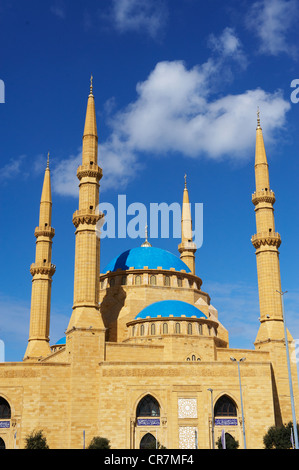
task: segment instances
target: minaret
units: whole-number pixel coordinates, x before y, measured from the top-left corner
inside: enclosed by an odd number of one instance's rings
[[[102,176],[102,170],[97,163],[98,140],[94,96],[93,93],[92,76],[91,78],[90,91],[88,98],[83,138],[82,153],[82,165],[78,167],[77,174],[79,181],[79,209],[73,214],[73,223],[76,228],[75,264],[74,283],[73,312],[68,327],[68,331],[72,328],[102,328],[103,324],[99,310],[99,285],[100,263],[100,240],[97,234],[96,225],[101,216],[98,212],[99,196],[99,181]]]
[[[260,311],[260,317],[261,327],[256,342],[263,341],[278,334],[279,339],[282,332],[283,322],[281,295],[276,291],[281,291],[281,284],[279,258],[279,254],[278,249],[281,243],[281,239],[279,233],[275,232],[274,211],[275,196],[273,191],[270,189],[268,164],[264,144],[262,130],[260,123],[259,110],[258,112],[256,135],[255,168],[255,174],[256,190],[252,197],[252,201],[255,206],[256,223],[257,234],[253,236],[251,241],[256,250]]]
[[[37,360],[50,354],[49,337],[50,315],[51,293],[52,276],[55,274],[55,266],[51,264],[52,250],[52,239],[55,233],[54,228],[51,227],[52,204],[49,160],[49,153],[45,172],[41,198],[39,220],[39,226],[35,229],[36,245],[36,250],[35,263],[31,265],[30,270],[33,277],[32,282],[31,310],[30,315],[30,326],[28,346],[23,360]]]
[[[270,189],[269,178],[269,172],[258,110],[256,136],[255,171],[256,190],[252,196],[252,201],[255,207],[257,233],[251,239],[252,243],[256,250],[260,314],[260,327],[254,344],[256,349],[268,352],[271,363],[275,419],[275,424],[280,425],[292,420],[290,392],[288,382],[288,372],[281,295],[281,283],[279,257],[278,249],[281,243],[280,233],[275,232],[274,213],[273,206],[275,202],[274,192]],[[291,366],[292,379],[295,391],[295,400],[299,403],[297,371],[295,360]],[[289,349],[293,351],[293,337],[287,332]]]
[[[195,258],[196,246],[192,239],[192,224],[191,211],[187,186],[186,179],[186,174],[185,176],[185,185],[183,195],[182,215],[181,222],[181,242],[178,247],[178,251],[180,252],[180,257],[183,262],[189,267],[192,274],[195,274]]]

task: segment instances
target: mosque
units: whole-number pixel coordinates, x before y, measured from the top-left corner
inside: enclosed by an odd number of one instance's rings
[[[275,201],[274,192],[270,189],[269,172],[259,115],[256,132],[255,175],[256,187],[252,197],[256,218],[256,233],[251,240],[256,252],[260,310],[254,349],[233,349],[229,347],[229,334],[211,301],[210,295],[202,289],[203,282],[195,273],[195,244],[192,240],[192,222],[187,186],[183,189],[182,234],[177,255],[151,245],[148,240],[119,255],[100,274],[100,240],[96,232],[96,225],[103,215],[97,212],[99,201],[99,183],[103,172],[98,163],[98,141],[94,95],[91,83],[87,104],[82,151],[82,162],[77,171],[79,183],[79,206],[73,215],[75,230],[75,253],[73,309],[63,338],[55,344],[50,343],[49,334],[52,278],[56,270],[52,262],[52,245],[55,232],[51,224],[52,203],[49,161],[46,166],[40,204],[39,225],[35,230],[36,244],[35,262],[31,265],[32,285],[29,338],[23,361],[0,363],[0,448],[24,449],[26,436],[35,430],[42,430],[51,449],[81,449],[88,446],[94,436],[109,438],[112,449],[140,449],[160,444],[169,449],[213,449],[223,430],[239,441],[239,448],[263,448],[263,438],[269,427],[292,421],[291,395],[289,384],[282,304],[279,260],[280,235],[275,230],[273,205]],[[295,403],[298,409],[299,400],[296,364],[291,363],[291,371]],[[294,342],[288,331],[288,346],[291,354]]]

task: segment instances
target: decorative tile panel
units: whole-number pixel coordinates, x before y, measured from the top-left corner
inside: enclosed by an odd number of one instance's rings
[[[197,418],[197,400],[195,399],[189,399],[179,398],[178,401],[178,418]]]
[[[194,449],[196,448],[195,444],[197,427],[184,426],[180,426],[182,427],[179,427],[179,448],[182,449]]]

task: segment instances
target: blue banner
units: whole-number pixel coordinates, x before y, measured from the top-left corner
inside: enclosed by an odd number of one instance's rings
[[[218,426],[225,426],[238,425],[238,422],[236,418],[215,418],[215,425]]]
[[[160,424],[160,419],[158,418],[138,418],[137,421],[137,425],[140,426],[159,426]]]
[[[10,421],[0,421],[0,428],[10,428]]]

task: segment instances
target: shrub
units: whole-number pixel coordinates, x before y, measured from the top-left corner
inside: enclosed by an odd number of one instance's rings
[[[43,430],[37,430],[26,436],[25,440],[26,442],[25,449],[49,449],[49,447],[47,443],[46,438],[43,434]]]
[[[88,449],[110,449],[110,441],[107,439],[102,437],[96,436],[91,441],[88,447]]]

